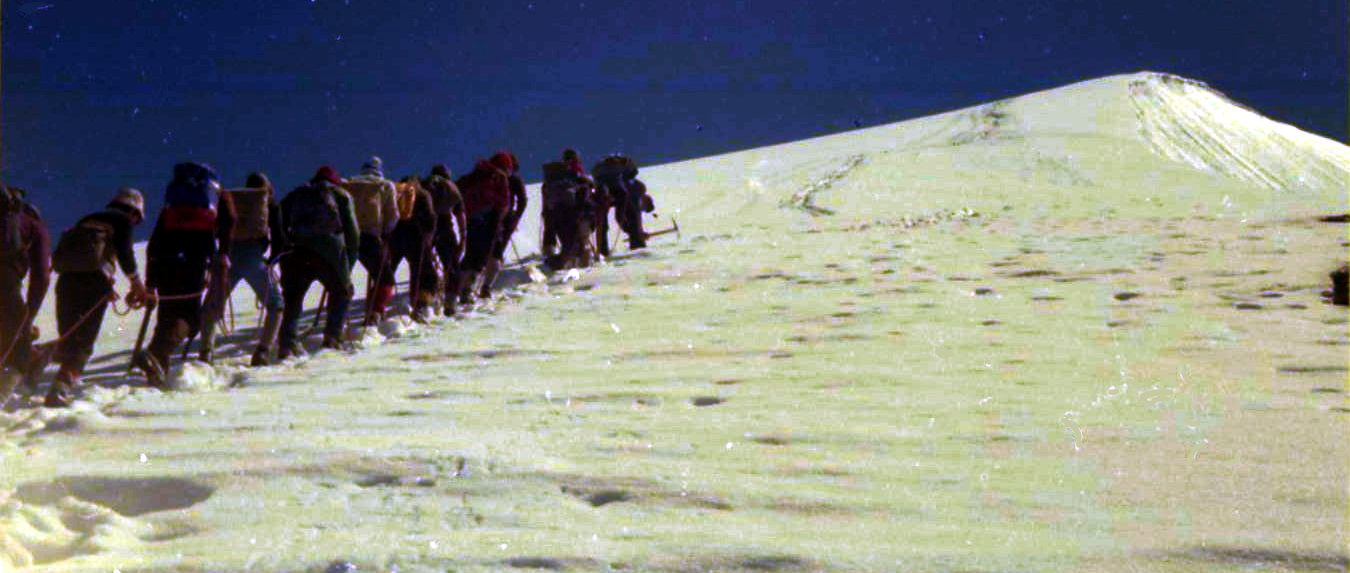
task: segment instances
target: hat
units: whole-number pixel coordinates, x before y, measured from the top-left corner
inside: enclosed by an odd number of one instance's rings
[[[439,175],[448,179],[451,178],[451,171],[446,165],[442,164],[436,164],[431,169],[431,175],[435,176]]]
[[[489,160],[489,163],[500,170],[509,172],[513,170],[513,163],[510,154],[506,152],[500,151],[492,156]]]
[[[361,170],[362,174],[370,174],[382,176],[383,178],[382,159],[377,156],[372,156],[362,165]]]
[[[255,172],[248,175],[245,182],[245,187],[253,189],[265,189],[273,187],[266,174],[260,172]]]
[[[219,178],[213,168],[206,164],[193,162],[185,162],[174,165],[173,172],[173,178],[176,180],[189,181],[195,183],[219,182]]]
[[[341,178],[334,168],[328,165],[324,165],[319,168],[314,176],[310,181],[311,183],[323,181],[336,185],[341,185]]]
[[[579,161],[579,153],[575,149],[569,148],[565,148],[562,153],[562,159],[565,161],[569,160],[578,159]]]
[[[128,187],[123,187],[118,190],[108,205],[110,207],[115,206],[121,206],[131,210],[144,219],[144,198],[142,194],[139,190]]]

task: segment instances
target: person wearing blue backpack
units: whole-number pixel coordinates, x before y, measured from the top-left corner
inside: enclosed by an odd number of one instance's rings
[[[146,350],[133,357],[133,365],[142,370],[151,386],[165,388],[167,374],[170,370],[172,353],[199,329],[203,316],[203,302],[208,290],[208,277],[219,293],[226,285],[235,215],[233,204],[228,195],[221,195],[219,178],[212,168],[204,164],[189,162],[175,165],[172,179],[166,188],[165,201],[147,246],[147,286],[158,303],[157,318],[153,335]],[[208,307],[207,315],[215,313]],[[206,316],[210,321],[218,317]],[[215,307],[224,303],[218,300]]]

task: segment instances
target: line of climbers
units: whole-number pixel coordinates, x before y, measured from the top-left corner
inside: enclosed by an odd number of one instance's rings
[[[300,320],[306,295],[315,281],[325,289],[319,314],[326,313],[322,348],[343,349],[349,307],[356,293],[351,272],[359,262],[368,273],[363,326],[374,324],[388,314],[395,295],[397,269],[405,260],[409,266],[408,296],[413,320],[424,321],[437,309],[452,317],[459,306],[489,297],[528,200],[515,155],[500,151],[455,180],[446,165],[434,165],[425,179],[412,174],[395,183],[385,177],[381,158],[371,157],[356,176],[344,180],[333,167],[324,166],[279,202],[271,181],[262,173],[249,174],[242,189],[223,189],[216,171],[204,163],[176,164],[147,246],[144,280],[133,252],[133,230],[145,220],[145,199],[138,189],[120,188],[103,210],[85,216],[61,234],[54,247],[41,216],[20,187],[0,185],[0,407],[21,383],[32,396],[48,363],[59,365],[43,405],[68,408],[94,350],[106,310],[120,299],[113,288],[119,268],[130,284],[126,306],[146,311],[130,361],[154,387],[164,389],[174,353],[198,338],[198,359],[210,363],[231,293],[241,280],[249,284],[264,314],[251,365],[263,366],[303,353]],[[543,165],[542,252],[545,264],[555,269],[589,265],[596,256],[609,256],[608,215],[611,207],[633,250],[646,246],[640,213],[655,210],[631,158],[608,156],[587,173],[577,152],[568,148],[560,161]],[[35,319],[48,292],[51,271],[55,271],[57,338],[39,345]],[[144,341],[152,313],[158,316],[148,344]]]

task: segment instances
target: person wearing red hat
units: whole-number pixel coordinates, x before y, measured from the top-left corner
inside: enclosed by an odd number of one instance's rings
[[[301,352],[298,327],[305,296],[313,282],[319,281],[327,293],[327,321],[324,332],[323,348],[341,349],[348,308],[354,291],[350,274],[359,256],[360,235],[350,196],[341,187],[342,180],[333,168],[325,165],[319,169],[309,183],[292,191],[281,203],[282,219],[290,247],[280,259],[283,311],[277,358],[283,360]]]
[[[500,152],[493,157],[493,165],[506,165],[503,169],[507,174],[509,190],[508,201],[499,230],[499,235],[493,246],[493,255],[486,264],[482,283],[479,294],[479,298],[489,298],[491,287],[504,264],[504,255],[523,216],[528,203],[525,184],[519,173],[519,162],[515,155],[508,152]]]
[[[500,239],[502,220],[510,208],[510,190],[509,175],[511,160],[508,154],[498,153],[488,160],[479,160],[472,171],[455,182],[461,192],[467,216],[467,242],[463,259],[460,266],[461,273],[458,288],[461,303],[468,304],[473,300],[473,286],[495,252],[496,242]],[[489,288],[480,290],[480,296],[490,295]]]

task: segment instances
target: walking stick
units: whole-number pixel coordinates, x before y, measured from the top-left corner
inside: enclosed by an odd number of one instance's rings
[[[512,237],[509,241],[512,251],[516,258],[516,266],[523,266],[523,260],[516,247]]]
[[[312,324],[305,336],[307,336],[317,330],[319,325],[320,320],[324,314],[325,309],[328,299],[329,294],[325,287],[322,293],[320,303],[317,310]]]
[[[151,317],[158,303],[153,301],[145,306],[143,317],[133,351],[132,356],[133,360],[128,363],[126,374],[129,376],[134,369],[133,365],[134,359],[142,350],[147,333]]]
[[[645,237],[650,238],[671,233],[675,233],[677,235],[677,239],[681,239],[680,232],[680,228],[677,221],[673,218],[671,219],[673,227],[652,233],[647,233]]]

